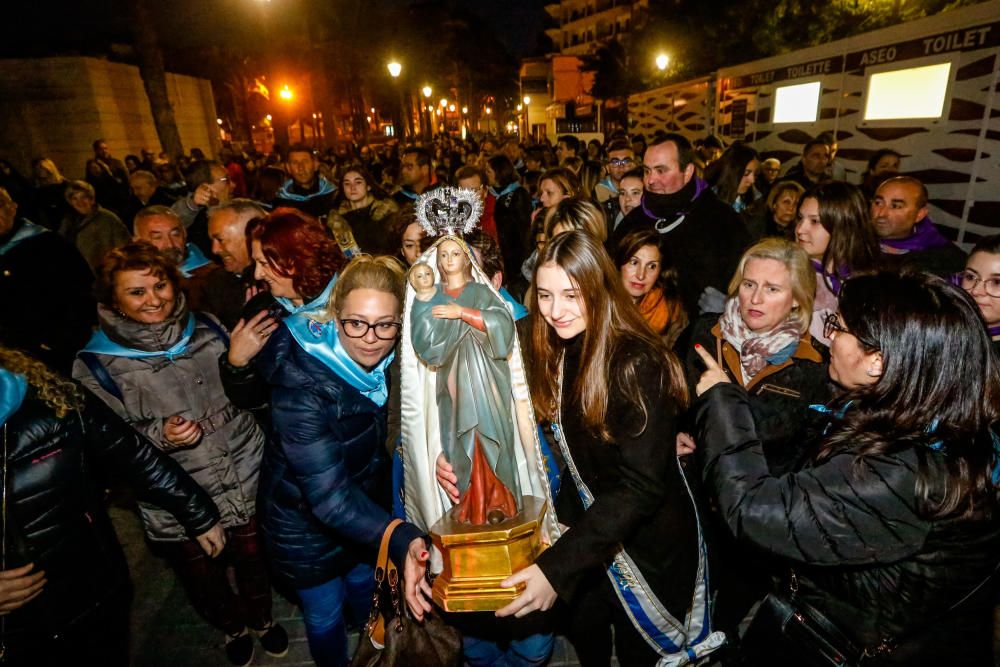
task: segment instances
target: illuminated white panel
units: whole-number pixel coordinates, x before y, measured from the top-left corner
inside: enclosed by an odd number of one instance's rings
[[[878,73],[870,75],[864,120],[914,119],[921,118],[938,118],[942,116],[950,74],[951,63],[945,63]]]
[[[815,122],[817,118],[821,83],[817,82],[779,87],[775,89],[775,98],[774,123],[792,123]]]

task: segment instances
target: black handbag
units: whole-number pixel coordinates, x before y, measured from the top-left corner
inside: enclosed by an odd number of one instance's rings
[[[423,622],[419,622],[407,616],[404,610],[402,584],[397,567],[388,556],[388,547],[392,531],[403,521],[396,519],[390,523],[383,536],[374,575],[376,586],[369,618],[352,661],[352,667],[401,667],[406,666],[437,667],[460,667],[462,662],[462,638],[458,630],[448,625],[438,616],[432,613],[425,614]],[[386,592],[392,605],[383,605]]]
[[[864,647],[859,646],[821,612],[797,597],[798,585],[796,574],[792,572],[787,593],[770,593],[759,606],[740,642],[740,657],[744,665],[792,664],[807,667],[855,667],[873,659],[887,657],[903,641],[914,637],[948,616],[986,586],[1000,569],[999,561],[991,573],[968,593],[942,613],[900,635],[884,637],[877,645]]]
[[[800,665],[804,667],[850,667],[861,663],[864,653],[834,624],[816,609],[792,595],[781,593],[770,593],[765,598],[756,612],[740,643],[740,657],[745,665],[779,664]]]

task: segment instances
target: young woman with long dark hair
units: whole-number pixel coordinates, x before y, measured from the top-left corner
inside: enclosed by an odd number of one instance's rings
[[[877,238],[869,217],[869,208],[863,194],[857,186],[835,181],[814,187],[804,194],[799,203],[795,226],[796,242],[806,251],[817,274],[816,288],[810,332],[822,345],[829,346],[830,342],[824,333],[825,318],[837,311],[837,296],[843,282],[854,273],[873,270],[879,266],[881,256]]]
[[[733,534],[791,565],[793,573],[787,589],[838,628],[859,651],[877,652],[878,665],[981,665],[990,663],[995,586],[989,585],[1000,553],[1000,518],[995,477],[997,461],[994,429],[1000,416],[1000,370],[976,305],[958,288],[930,275],[886,272],[851,278],[840,292],[839,311],[826,321],[831,345],[830,378],[847,391],[824,410],[827,424],[817,437],[803,436],[803,445],[816,453],[805,467],[779,477],[769,473],[745,390],[728,380],[712,356],[702,349],[701,356],[707,367],[697,386],[699,442],[707,454],[704,475]],[[755,635],[752,624],[744,648],[750,659],[787,664],[811,664],[816,655],[797,653],[774,631]]]
[[[1000,356],[1000,234],[995,234],[980,239],[973,248],[967,260],[965,269],[959,276],[959,284],[973,298],[980,310],[992,341],[995,352]]]
[[[558,597],[569,603],[571,637],[582,665],[609,665],[612,648],[611,628],[620,665],[654,665],[663,657],[689,650],[701,656],[719,645],[721,637],[710,632],[704,600],[707,573],[697,514],[676,456],[677,414],[686,406],[687,394],[679,362],[647,325],[622,286],[621,276],[599,242],[583,231],[570,231],[552,238],[541,253],[535,273],[536,301],[533,315],[530,360],[531,393],[537,417],[552,421],[566,464],[556,505],[559,518],[570,529],[532,565],[505,580],[504,586],[526,585],[522,593],[497,615],[518,615],[550,608]],[[658,642],[648,632],[650,625],[657,627]],[[624,580],[645,582],[622,588]]]

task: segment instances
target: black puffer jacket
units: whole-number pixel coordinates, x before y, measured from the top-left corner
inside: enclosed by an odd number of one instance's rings
[[[697,419],[707,457],[705,481],[716,492],[722,513],[734,535],[788,561],[798,577],[799,595],[826,615],[860,646],[873,647],[885,636],[900,638],[900,645],[889,657],[871,664],[914,665],[990,665],[994,587],[986,585],[954,611],[949,609],[986,579],[1000,556],[1000,516],[995,510],[991,519],[983,512],[969,520],[924,518],[916,490],[918,470],[927,465],[933,478],[944,478],[944,454],[933,450],[910,447],[893,454],[869,456],[859,463],[849,450],[794,473],[775,478],[768,472],[745,390],[730,383],[715,385],[698,400]]]
[[[6,446],[7,533],[1,535],[7,546],[7,570],[33,562],[36,570],[45,570],[47,582],[41,595],[6,618],[6,635],[48,627],[55,634],[128,584],[127,565],[93,477],[96,472],[121,476],[132,482],[139,498],[174,512],[192,538],[208,530],[220,519],[211,498],[171,459],[159,452],[100,401],[85,391],[85,407],[60,418],[30,390],[27,398],[3,427]]]

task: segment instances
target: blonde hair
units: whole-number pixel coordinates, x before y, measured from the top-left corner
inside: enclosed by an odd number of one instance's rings
[[[601,209],[589,201],[577,199],[564,199],[555,206],[548,210],[545,220],[545,233],[548,240],[552,240],[554,227],[561,224],[572,230],[581,230],[588,234],[594,239],[603,244],[607,238],[607,224],[605,216]]]
[[[789,270],[792,294],[795,304],[789,316],[798,326],[799,334],[805,333],[810,327],[816,290],[816,272],[812,265],[806,252],[798,245],[782,238],[773,237],[764,239],[745,251],[729,284],[728,292],[730,297],[737,296],[746,266],[751,259],[772,259],[780,262]]]
[[[83,396],[76,384],[60,376],[40,362],[17,350],[0,346],[0,367],[10,372],[24,376],[30,386],[38,392],[38,397],[55,412],[57,417],[63,418],[71,411],[81,408],[83,404]]]
[[[366,254],[360,254],[352,259],[340,272],[324,313],[314,319],[332,319],[333,313],[341,310],[349,293],[356,289],[367,288],[395,295],[401,310],[404,300],[405,272],[401,263],[391,256],[374,256]]]

